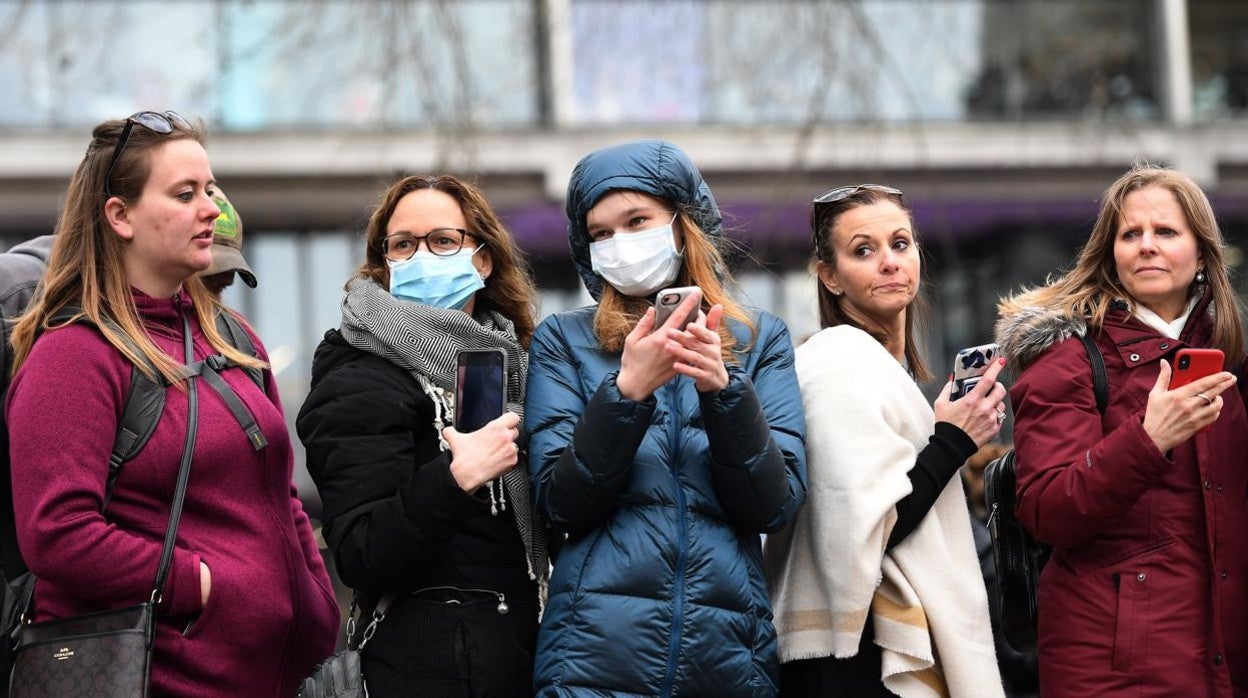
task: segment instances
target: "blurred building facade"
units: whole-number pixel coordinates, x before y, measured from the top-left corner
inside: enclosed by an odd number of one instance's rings
[[[0,85],[0,247],[52,229],[62,192],[96,122],[143,109],[171,109],[206,122],[214,171],[243,217],[258,289],[229,288],[226,299],[253,320],[271,349],[290,416],[303,400],[313,349],[325,329],[336,325],[341,288],[361,256],[361,233],[371,205],[386,183],[402,173],[447,171],[475,178],[529,251],[543,291],[543,315],[588,302],[569,263],[561,196],[580,155],[632,137],[670,138],[689,152],[712,186],[742,249],[737,274],[751,302],[784,316],[797,337],[816,329],[807,202],[830,187],[869,180],[903,188],[917,215],[933,309],[926,347],[938,374],[959,347],[988,340],[997,296],[1069,264],[1093,221],[1098,193],[1137,159],[1174,165],[1194,175],[1211,193],[1237,268],[1248,231],[1248,4],[1237,0],[475,0],[9,0],[0,7]]]

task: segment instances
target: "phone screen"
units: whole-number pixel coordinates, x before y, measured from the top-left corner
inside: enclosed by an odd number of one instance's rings
[[[457,356],[457,371],[454,427],[461,432],[475,431],[502,414],[505,406],[506,384],[506,356],[503,350],[463,350]]]

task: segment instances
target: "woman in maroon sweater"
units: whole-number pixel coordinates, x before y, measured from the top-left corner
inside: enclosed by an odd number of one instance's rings
[[[16,526],[23,557],[38,578],[35,595],[36,621],[138,604],[151,594],[187,428],[188,396],[179,379],[183,317],[190,320],[195,358],[221,354],[244,366],[266,368],[263,348],[258,359],[241,353],[218,335],[212,317],[223,310],[194,275],[210,265],[213,223],[219,212],[211,198],[215,184],[200,132],[172,113],[143,113],[98,125],[86,155],[70,183],[42,294],[13,330],[16,374],[7,403]],[[291,485],[292,450],[272,376],[266,369],[263,391],[238,368],[220,372],[261,428],[269,444],[256,451],[216,390],[199,389],[198,434],[172,565],[160,603],[151,681],[154,694],[184,696],[291,696],[299,680],[333,650],[339,613],[308,521]],[[103,506],[109,455],[132,375],[125,342],[103,327],[109,317],[170,383],[164,411],[147,446],[122,468],[106,510]],[[62,323],[53,316],[65,306],[77,306],[94,325]]]

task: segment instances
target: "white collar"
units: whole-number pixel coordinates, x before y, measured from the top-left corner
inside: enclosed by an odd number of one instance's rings
[[[1194,296],[1187,304],[1184,313],[1171,322],[1166,322],[1157,314],[1140,304],[1136,302],[1134,314],[1141,321],[1161,334],[1172,339],[1178,339],[1185,324],[1200,296]]]

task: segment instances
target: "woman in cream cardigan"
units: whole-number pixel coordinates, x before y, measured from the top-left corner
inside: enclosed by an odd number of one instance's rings
[[[898,190],[874,184],[837,188],[815,199],[811,217],[817,257],[818,291],[822,330],[796,350],[796,367],[808,419],[807,455],[810,481],[807,502],[792,524],[767,540],[766,563],[779,638],[782,696],[1002,696],[987,607],[962,488],[954,475],[967,457],[996,436],[1003,420],[1005,388],[994,381],[1004,364],[995,361],[979,385],[958,401],[949,401],[950,383],[931,407],[914,382],[932,378],[915,344],[916,307],[920,302],[920,262],[913,220]]]

